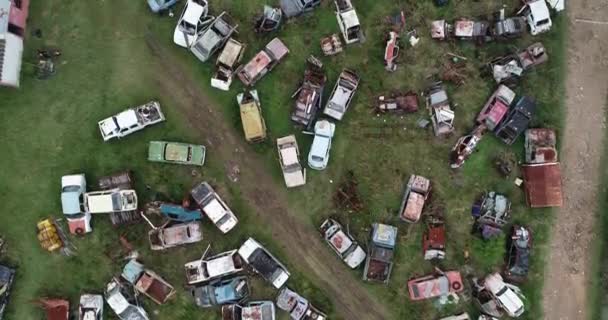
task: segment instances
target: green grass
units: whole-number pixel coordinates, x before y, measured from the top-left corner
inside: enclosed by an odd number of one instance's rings
[[[148,163],[145,156],[148,140],[159,139],[198,142],[202,139],[187,130],[170,97],[160,96],[157,79],[163,71],[148,50],[143,37],[150,32],[169,48],[174,62],[188,69],[202,90],[212,96],[235,130],[242,131],[234,95],[242,88],[237,83],[229,93],[216,91],[208,86],[213,63],[201,64],[188,52],[171,44],[175,19],[150,14],[143,1],[48,1],[32,3],[29,29],[42,28],[44,38],[27,37],[25,61],[35,62],[35,49],[43,45],[58,45],[64,52],[55,77],[47,81],[34,80],[32,66],[24,65],[21,90],[0,90],[0,145],[5,152],[0,161],[0,202],[4,213],[0,217],[0,232],[9,240],[6,261],[18,267],[18,277],[6,319],[36,319],[41,312],[29,302],[39,296],[65,296],[74,303],[83,291],[101,292],[104,283],[124,265],[105,256],[116,254],[119,235],[124,233],[142,254],[142,261],[181,290],[176,300],[161,308],[145,300],[147,310],[160,319],[216,319],[217,311],[198,310],[182,291],[183,263],[198,257],[210,241],[215,252],[236,247],[251,233],[268,245],[280,257],[284,257],[280,244],[273,244],[271,231],[258,224],[236,186],[223,190],[241,221],[236,231],[225,237],[205,223],[205,242],[159,254],[149,252],[145,237],[146,224],[116,230],[102,217],[95,217],[93,234],[73,241],[80,251],[77,257],[68,258],[43,252],[35,239],[34,222],[46,216],[60,217],[59,180],[62,174],[84,172],[91,186],[99,176],[127,167],[136,170],[139,197],[149,199],[145,184],[177,201],[192,184],[202,179],[221,182],[225,177],[221,160],[211,157],[199,176],[193,177],[190,168]],[[431,302],[409,303],[405,283],[410,277],[431,272],[434,266],[422,260],[420,245],[422,225],[408,226],[397,221],[396,214],[405,180],[412,173],[428,176],[433,181],[433,203],[445,207],[449,238],[448,257],[440,266],[444,269],[465,269],[463,251],[469,250],[472,256],[467,269],[477,276],[502,267],[503,244],[483,242],[470,236],[470,205],[480,192],[493,189],[508,194],[513,201],[513,222],[529,224],[535,235],[535,245],[529,281],[523,286],[528,308],[522,319],[540,319],[542,279],[549,229],[553,216],[550,210],[529,210],[525,205],[522,192],[498,175],[492,167],[493,156],[506,150],[522,158],[523,142],[507,147],[488,135],[462,171],[454,172],[448,168],[448,153],[457,137],[473,127],[473,118],[496,86],[477,72],[483,62],[506,51],[512,44],[494,43],[480,48],[468,43],[437,43],[427,37],[430,21],[438,17],[479,16],[499,7],[499,1],[460,1],[442,9],[435,8],[430,1],[354,1],[368,41],[364,44],[348,46],[343,54],[323,59],[328,75],[326,99],[342,67],[356,69],[362,77],[362,84],[344,120],[339,123],[328,170],[321,172],[309,172],[309,184],[289,193],[290,205],[304,223],[318,224],[325,216],[336,215],[346,223],[359,241],[366,243],[370,223],[378,221],[400,225],[400,234],[393,277],[389,286],[365,284],[366,288],[385,303],[395,318],[430,319],[460,309],[471,309],[466,303],[441,309]],[[264,158],[278,185],[283,183],[273,142],[276,138],[297,131],[288,120],[293,102],[290,97],[303,75],[307,55],[321,56],[319,37],[339,31],[330,1],[325,1],[319,10],[283,25],[278,34],[291,50],[289,57],[256,85],[269,131],[268,143],[251,147]],[[423,90],[437,71],[445,51],[467,56],[469,77],[463,87],[448,86],[451,99],[456,103],[457,133],[446,141],[433,138],[430,132],[417,129],[414,122],[426,112],[400,117],[377,117],[370,111],[376,96],[391,90]],[[533,124],[562,130],[565,16],[556,18],[553,31],[540,37],[550,53],[549,63],[528,74],[517,92],[535,96],[540,104]],[[153,98],[159,99],[169,121],[119,141],[102,143],[95,123],[113,113]],[[409,28],[415,27],[422,38],[417,48],[403,47],[398,71],[389,75],[382,66],[384,32],[383,17],[401,10],[405,10]],[[211,1],[214,14],[227,9],[240,23],[238,39],[248,43],[244,63],[275,35],[259,37],[250,28],[251,12],[259,12],[264,1]],[[330,197],[348,170],[355,172],[366,210],[353,214],[335,211]],[[286,261],[293,274],[296,288],[333,316],[331,298],[316,287],[314,280],[299,272],[296,261]],[[267,286],[256,281],[253,298],[273,298],[274,292]],[[302,154],[307,154],[311,138],[297,134]],[[521,48],[539,38],[527,37],[512,43]],[[514,10],[518,1],[510,0],[508,10]],[[353,281],[359,281],[361,269],[353,273]]]

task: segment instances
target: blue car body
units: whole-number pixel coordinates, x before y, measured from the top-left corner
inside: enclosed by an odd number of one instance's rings
[[[172,6],[177,3],[178,0],[147,0],[147,2],[152,12],[157,13],[168,9]]]
[[[202,213],[200,209],[193,210],[189,210],[182,207],[182,206],[170,204],[161,204],[160,209],[161,213],[166,217],[171,220],[182,222],[189,222],[203,219],[202,218]]]

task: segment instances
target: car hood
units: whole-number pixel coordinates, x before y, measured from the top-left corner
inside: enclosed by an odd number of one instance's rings
[[[281,8],[287,18],[293,17],[298,15],[302,13],[302,9],[297,2],[299,0],[281,0],[280,3]]]
[[[347,265],[351,268],[354,269],[358,267],[365,259],[366,258],[366,254],[364,250],[359,246],[357,245],[356,249],[345,257],[344,260]]]
[[[205,160],[205,147],[201,146],[193,146],[191,152],[192,150],[191,159],[191,163],[199,165],[203,165]]]

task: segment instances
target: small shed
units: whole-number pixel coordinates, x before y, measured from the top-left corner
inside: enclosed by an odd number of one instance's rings
[[[522,166],[522,171],[524,179],[524,186],[528,205],[533,208],[550,207],[561,207],[563,202],[562,192],[561,173],[560,164],[556,162],[552,163],[528,164]]]

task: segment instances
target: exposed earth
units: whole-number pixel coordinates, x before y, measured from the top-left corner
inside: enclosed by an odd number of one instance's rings
[[[608,90],[608,57],[605,53],[608,48],[608,24],[604,22],[608,14],[608,2],[600,0],[583,0],[579,1],[568,1],[569,31],[566,90],[567,90],[565,131],[561,133],[562,138],[561,157],[564,191],[564,206],[557,211],[552,233],[543,295],[545,319],[562,320],[589,319],[587,291],[591,280],[591,266],[595,225],[597,221],[598,195],[600,179],[600,164],[606,124],[605,111]]]

